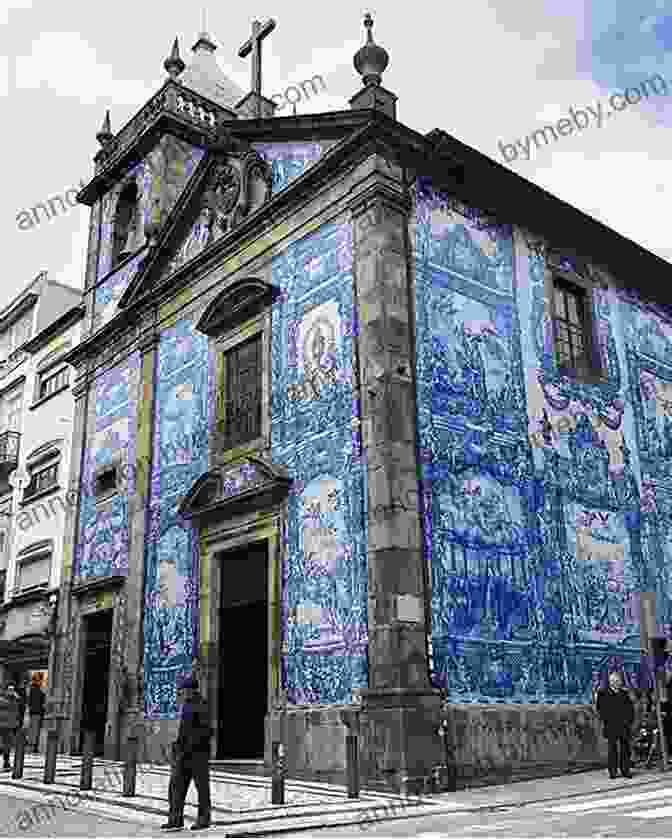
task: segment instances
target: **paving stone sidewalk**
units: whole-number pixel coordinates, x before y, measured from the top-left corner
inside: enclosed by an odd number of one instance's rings
[[[374,822],[422,816],[514,808],[543,801],[672,782],[672,774],[653,770],[636,770],[633,779],[609,779],[605,770],[583,772],[464,790],[419,798],[365,791],[355,800],[349,800],[343,786],[287,779],[284,805],[271,805],[271,779],[266,776],[244,775],[212,768],[211,775],[213,834],[235,837],[289,833],[313,828],[347,826],[355,829]],[[167,820],[168,767],[143,764],[138,766],[135,797],[122,796],[123,763],[97,760],[94,765],[93,790],[79,791],[80,758],[59,755],[55,785],[43,784],[43,756],[27,755],[23,780],[13,780],[10,773],[0,774],[0,789],[34,804],[53,802],[68,796],[68,808],[80,806],[88,812],[127,823],[141,823],[158,827]],[[197,796],[192,784],[185,809],[186,824],[196,820]],[[10,826],[0,824],[0,836]]]
[[[431,799],[403,800],[399,795],[363,792],[358,800],[349,800],[344,786],[287,779],[285,786],[285,805],[271,805],[271,779],[266,776],[243,775],[211,768],[212,821],[214,831],[232,836],[238,833],[248,835],[304,829],[310,827],[350,825],[379,819],[389,813],[414,808],[433,813],[437,807]],[[59,755],[54,785],[43,784],[44,756],[26,755],[23,779],[12,780],[11,773],[0,773],[0,789],[37,805],[62,802],[70,809],[81,807],[89,812],[121,821],[149,824],[158,827],[167,820],[169,772],[168,767],[142,764],[138,766],[135,797],[123,797],[123,764],[99,759],[94,762],[92,791],[79,791],[81,758]],[[197,819],[197,794],[192,784],[185,808],[186,824]],[[12,825],[0,825],[0,835]]]

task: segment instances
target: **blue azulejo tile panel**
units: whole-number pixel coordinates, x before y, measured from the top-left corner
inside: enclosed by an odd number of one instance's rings
[[[118,303],[129,285],[142,266],[143,261],[146,255],[146,249],[143,248],[139,253],[117,271],[106,278],[95,290],[94,316],[91,331],[96,331],[112,319],[118,312]]]
[[[186,184],[205,153],[203,149],[195,147],[167,133],[143,160],[133,166],[126,174],[127,179],[135,181],[138,187],[138,200],[132,226],[136,234],[136,248],[147,223],[155,218],[160,209],[162,222],[174,207]],[[98,260],[97,278],[102,280],[112,269],[112,258],[115,217],[119,192],[118,188],[108,193],[103,200],[100,245]]]
[[[177,712],[175,687],[177,674],[190,672],[198,647],[199,556],[197,531],[190,522],[180,519],[176,511],[180,500],[208,467],[208,430],[212,425],[214,405],[213,393],[215,370],[214,348],[209,348],[207,337],[197,332],[191,320],[181,320],[173,327],[162,332],[159,343],[157,359],[153,448],[148,537],[146,541],[144,625],[145,651],[145,712],[148,719],[174,718]]]
[[[251,146],[271,165],[272,183],[272,195],[278,193],[299,177],[311,166],[319,160],[325,150],[322,144],[315,143],[256,143]]]
[[[565,375],[556,362],[551,306],[547,294],[547,245],[520,230],[515,283],[510,268],[510,230],[446,197],[437,196],[425,180],[417,183],[415,220],[418,414],[424,505],[424,546],[432,571],[432,623],[435,684],[445,687],[454,701],[491,702],[587,702],[610,668],[622,668],[630,685],[650,684],[648,664],[639,654],[639,592],[655,591],[658,631],[672,635],[672,467],[672,410],[672,320],[665,307],[649,305],[634,293],[595,283],[588,299],[595,328],[591,340],[602,374],[591,381]],[[563,268],[604,280],[600,268],[560,256]]]
[[[136,429],[140,382],[140,355],[134,352],[125,365],[106,371],[95,384],[95,414],[90,417],[80,485],[80,506],[77,544],[75,554],[75,575],[79,578],[126,574],[128,570],[128,496],[135,491]],[[105,505],[96,506],[96,476],[101,467],[114,463],[121,464],[121,491]]]
[[[273,282],[281,291],[272,313],[272,456],[276,462],[286,465],[293,479],[284,534],[282,683],[292,704],[344,703],[352,701],[353,690],[367,686],[367,598],[366,471],[362,459],[359,387],[354,348],[357,325],[353,293],[351,228],[347,225],[329,225],[293,245],[272,262]]]

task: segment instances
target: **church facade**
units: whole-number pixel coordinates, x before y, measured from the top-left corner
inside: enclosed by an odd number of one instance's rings
[[[274,104],[261,95],[260,44],[273,27],[253,27],[253,91],[246,96],[221,77],[210,37],[201,33],[188,69],[173,46],[164,86],[115,136],[106,117],[92,179],[79,195],[91,212],[85,294],[86,334],[67,359],[77,369],[72,489],[80,499],[71,512],[53,659],[48,723],[61,732],[62,749],[78,751],[84,726],[97,731],[97,751],[113,758],[131,733],[139,735],[147,758],[158,759],[177,731],[176,677],[196,671],[214,713],[213,759],[270,758],[271,739],[283,738],[289,774],[329,777],[345,767],[345,723],[358,725],[362,781],[412,791],[444,758],[437,730],[445,714],[457,763],[466,776],[537,763],[588,763],[604,757],[590,698],[609,667],[623,668],[632,685],[647,681],[640,654],[640,594],[654,595],[660,632],[671,632],[672,314],[657,298],[669,265],[437,129],[424,137],[396,120],[396,97],[380,83],[388,55],[373,42],[369,17],[367,41],[354,60],[364,84],[346,112],[274,118]]]

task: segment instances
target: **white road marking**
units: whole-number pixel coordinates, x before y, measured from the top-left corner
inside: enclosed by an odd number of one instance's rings
[[[618,798],[612,797],[580,804],[565,805],[557,807],[545,808],[547,812],[567,814],[585,812],[592,810],[607,809],[614,806],[654,800],[658,798],[668,798],[672,797],[672,789],[663,789],[657,791],[634,794]]]

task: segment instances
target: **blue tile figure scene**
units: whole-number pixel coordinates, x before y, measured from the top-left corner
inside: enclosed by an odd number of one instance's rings
[[[214,355],[205,336],[197,332],[191,320],[181,320],[172,328],[163,331],[158,347],[151,488],[149,507],[149,533],[146,541],[145,574],[144,639],[145,713],[149,719],[174,718],[177,714],[175,686],[177,675],[189,672],[198,647],[198,591],[199,569],[198,536],[191,523],[180,519],[177,510],[179,502],[193,484],[208,468],[208,431],[214,420],[213,392],[215,371]]]
[[[665,632],[670,632],[671,585],[665,566],[668,525],[656,506],[654,485],[666,475],[667,374],[650,356],[669,357],[669,326],[630,295],[595,289],[593,296],[596,341],[606,375],[598,384],[578,384],[562,374],[557,365],[545,286],[545,259],[531,251],[523,271],[513,272],[512,230],[490,223],[468,208],[458,208],[421,180],[416,188],[416,300],[418,372],[418,414],[425,503],[425,543],[432,574],[433,684],[446,688],[454,702],[587,703],[609,667],[623,667],[632,686],[648,685],[648,670],[641,660],[638,593],[654,579]]]
[[[283,681],[289,701],[296,704],[346,703],[352,701],[352,690],[367,686],[367,575],[365,518],[366,474],[361,455],[361,435],[354,339],[356,334],[352,270],[352,238],[349,225],[327,225],[318,232],[296,243],[272,263],[272,277],[281,294],[272,312],[272,459],[287,466],[293,479],[286,520],[286,556],[283,571]]]
[[[127,574],[128,570],[128,533],[129,529],[128,498],[135,492],[135,437],[136,433],[139,380],[139,354],[130,356],[125,366],[112,369],[102,376],[96,384],[95,399],[89,425],[91,438],[85,451],[80,489],[80,505],[75,567],[75,577],[82,580],[93,577]],[[97,478],[106,468],[116,464],[118,468],[117,485],[120,489],[103,504],[97,503]]]

